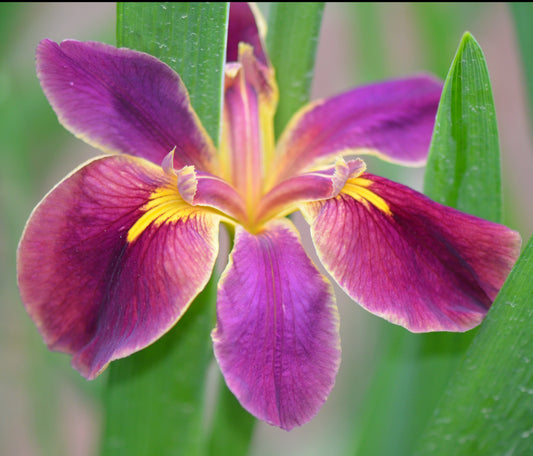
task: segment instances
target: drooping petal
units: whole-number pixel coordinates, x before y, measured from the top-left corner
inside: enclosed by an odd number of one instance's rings
[[[288,220],[282,219],[271,223],[261,234],[253,235],[239,228],[236,231],[235,245],[228,265],[219,284],[217,308],[217,326],[212,335],[215,354],[228,386],[245,408],[261,420],[288,430],[311,419],[325,401],[334,383],[340,360],[340,342],[338,330],[338,317],[331,286],[315,267],[304,251],[294,227]]]
[[[437,331],[464,331],[478,325],[488,310],[519,254],[521,240],[519,234],[503,226],[458,211],[434,202],[423,195],[404,186],[370,174],[365,174],[349,181],[339,196],[327,201],[307,205],[302,211],[311,225],[312,235],[319,257],[328,271],[351,297],[368,310],[414,332]]]
[[[102,43],[68,40],[58,44],[49,40],[43,40],[36,49],[37,71],[43,90],[62,124],[74,134],[95,147],[111,153],[124,153],[145,158],[158,165],[171,150],[176,148],[175,166],[195,165],[199,169],[211,171],[216,152],[211,140],[201,125],[190,104],[188,93],[179,76],[166,64],[147,54],[123,48],[119,49]]]
[[[442,87],[441,83],[428,76],[420,76],[411,78],[378,83],[358,88],[328,99],[317,101],[305,107],[294,116],[280,139],[276,153],[278,160],[276,168],[280,180],[312,165],[317,161],[328,159],[339,154],[357,154],[370,153],[396,163],[413,166],[425,164]]]
[[[50,349],[73,355],[72,364],[86,378],[94,378],[114,359],[121,358],[141,349],[158,339],[174,325],[209,279],[217,253],[218,218],[186,204],[177,194],[176,180],[148,161],[124,155],[96,158],[73,173],[55,187],[36,208],[29,219],[18,248],[18,278],[22,301]]]
[[[266,32],[266,25],[262,16],[258,8],[253,3],[245,2],[231,2],[228,27],[227,58],[227,62],[237,62],[239,54],[239,43],[243,42],[249,44],[253,47],[255,55],[263,65],[269,65],[263,42]]]

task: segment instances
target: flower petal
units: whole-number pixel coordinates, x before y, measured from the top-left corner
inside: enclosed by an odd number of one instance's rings
[[[212,335],[216,357],[228,386],[245,408],[261,420],[288,430],[309,421],[317,412],[326,399],[333,386],[340,360],[340,340],[338,330],[338,315],[331,286],[317,270],[301,246],[297,232],[290,221],[282,219],[271,223],[261,234],[253,235],[241,229],[236,230],[235,246],[228,265],[220,281],[217,308],[217,326]]]
[[[320,259],[328,271],[351,297],[368,310],[414,332],[437,331],[464,331],[478,325],[488,310],[519,254],[521,241],[519,234],[503,226],[443,206],[404,186],[370,174],[364,174],[358,178],[350,180],[337,198],[307,205],[302,211],[311,225],[312,236]]]
[[[326,160],[336,155],[371,153],[390,161],[406,165],[421,165],[425,163],[429,146],[442,87],[441,83],[428,76],[422,76],[399,80],[395,80],[364,86],[325,100],[320,100],[305,107],[294,116],[282,136],[277,150],[278,162],[276,169],[280,175],[279,180],[305,169],[319,161]]]
[[[167,154],[176,147],[175,166],[195,165],[199,169],[211,171],[216,154],[214,145],[201,125],[190,104],[188,93],[180,78],[170,67],[148,54],[95,42],[64,41],[60,44],[44,39],[37,48],[37,71],[43,90],[62,124],[73,133],[95,147],[111,153],[125,153],[145,158],[159,165]]]
[[[266,194],[261,200],[258,207],[256,225],[260,226],[267,220],[274,217],[280,218],[298,210],[301,203],[331,198],[337,195],[343,188],[348,178],[361,174],[366,168],[366,164],[360,159],[352,160],[347,163],[340,156],[333,166],[309,172],[290,178],[279,184]]]
[[[241,197],[232,186],[222,179],[214,175],[207,173],[198,171],[192,166],[187,166],[175,172],[178,178],[178,189],[183,199],[188,203],[195,206],[207,206],[220,211],[222,216],[228,216],[230,221],[237,221],[242,223],[246,217],[244,203]]]
[[[239,47],[239,62],[227,65],[225,75],[224,103],[222,129],[222,138],[219,157],[222,177],[234,186],[237,191],[246,198],[247,211],[256,203],[261,195],[263,178],[274,151],[274,142],[273,121],[278,95],[273,70],[261,64],[254,55],[252,47],[242,43]]]
[[[267,66],[269,65],[263,42],[266,34],[266,25],[263,17],[256,5],[252,3],[244,2],[231,2],[228,29],[227,56],[227,62],[237,62],[239,55],[239,43],[242,42],[249,44],[254,48],[254,53],[261,63]]]
[[[86,378],[94,378],[114,359],[121,358],[141,349],[158,339],[175,324],[193,299],[207,283],[216,258],[218,239],[218,218],[188,205],[177,194],[176,178],[166,174],[158,167],[143,159],[122,155],[99,158],[86,164],[57,185],[35,209],[25,228],[18,250],[18,280],[23,303],[50,349],[73,354],[72,365]]]

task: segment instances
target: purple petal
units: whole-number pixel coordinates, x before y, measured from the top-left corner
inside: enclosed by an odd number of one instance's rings
[[[310,204],[304,214],[311,225],[313,238],[319,257],[328,271],[351,297],[368,310],[414,332],[437,331],[465,331],[479,324],[487,312],[519,254],[521,241],[519,234],[503,226],[443,206],[404,186],[370,174],[364,174],[359,178],[350,180],[337,198],[323,202]]]
[[[187,205],[177,194],[176,177],[165,174],[160,168],[142,159],[122,155],[100,158],[86,164],[57,185],[34,210],[27,224],[18,248],[18,280],[23,303],[50,349],[73,355],[72,364],[86,378],[94,378],[114,359],[121,358],[141,349],[158,339],[174,325],[209,279],[217,255],[218,219]]]
[[[187,166],[175,172],[178,178],[178,187],[180,194],[187,203],[196,206],[205,206],[213,208],[221,212],[224,216],[228,216],[233,222],[237,221],[242,223],[246,217],[244,203],[241,197],[232,186],[222,179],[214,175],[197,171],[191,166]]]
[[[337,195],[343,188],[348,178],[363,173],[367,165],[360,159],[353,160],[347,163],[340,157],[333,166],[292,177],[277,185],[262,198],[257,209],[257,220],[256,225],[260,226],[266,219],[283,217],[297,210],[302,203],[331,198]]]
[[[237,62],[239,53],[238,49],[240,41],[252,45],[255,55],[263,65],[268,65],[268,60],[264,49],[263,40],[264,20],[258,8],[253,4],[246,2],[230,2],[230,10],[228,31],[227,54],[227,62]]]
[[[211,171],[216,152],[212,143],[191,107],[187,91],[180,78],[170,67],[148,54],[95,42],[64,41],[60,44],[44,39],[37,48],[37,71],[43,90],[62,124],[73,133],[95,147],[111,153],[125,153],[145,158],[159,165],[167,154],[175,147],[175,167],[193,165],[202,170]]]
[[[219,286],[217,309],[217,326],[212,335],[216,357],[228,386],[245,408],[259,419],[288,430],[309,421],[318,411],[332,389],[340,360],[340,341],[338,331],[338,316],[331,286],[317,270],[304,251],[294,226],[285,218],[271,223],[261,234],[253,235],[237,227],[235,246]]]
[[[421,76],[407,79],[384,82],[358,88],[328,99],[318,101],[304,108],[294,117],[281,138],[278,148],[279,160],[277,168],[282,179],[310,166],[316,162],[336,155],[371,153],[390,161],[406,165],[422,165],[426,159],[442,87],[441,83],[430,77]]]
[[[234,63],[226,67],[222,132],[220,159],[223,177],[234,186],[237,191],[247,199],[247,208],[256,203],[262,192],[262,178],[267,172],[265,168],[270,164],[274,151],[274,143],[273,120],[278,94],[272,69],[261,65],[253,53],[252,47],[248,45],[240,45],[239,63]]]

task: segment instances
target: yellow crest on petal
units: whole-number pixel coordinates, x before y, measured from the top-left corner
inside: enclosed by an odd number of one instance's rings
[[[180,219],[188,217],[198,210],[183,200],[176,187],[172,187],[168,186],[159,188],[152,193],[149,200],[141,209],[145,211],[143,214],[128,231],[127,238],[128,243],[134,242],[149,226],[153,224],[157,227],[165,223],[174,222]]]
[[[368,204],[371,204],[384,213],[390,216],[392,215],[390,208],[386,201],[371,190],[370,188],[373,183],[372,180],[361,177],[355,177],[357,178],[348,179],[341,193],[346,194],[365,205],[368,209]]]

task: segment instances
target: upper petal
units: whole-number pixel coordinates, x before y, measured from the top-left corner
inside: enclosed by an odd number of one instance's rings
[[[144,53],[123,48],[119,49],[102,43],[68,40],[58,44],[49,40],[44,40],[36,47],[37,71],[43,90],[62,124],[73,133],[93,146],[112,153],[120,152],[145,158],[159,165],[167,154],[176,147],[175,166],[193,165],[203,170],[211,171],[216,155],[215,148],[191,106],[186,88],[177,74],[168,66],[154,57]]]
[[[278,94],[272,69],[261,64],[253,53],[253,49],[250,45],[241,43],[239,47],[239,62],[226,66],[222,134],[222,138],[219,157],[222,177],[233,185],[246,201],[247,210],[252,211],[262,192],[263,178],[274,151],[274,143],[273,120]]]
[[[73,354],[72,364],[81,374],[90,379],[98,375],[111,360],[124,357],[149,345],[173,326],[208,281],[217,253],[218,235],[218,218],[187,205],[177,194],[176,178],[166,174],[158,167],[142,159],[122,155],[100,158],[86,164],[57,185],[38,205],[29,219],[18,248],[18,279],[22,301],[50,349]]]
[[[325,401],[334,383],[340,360],[340,341],[338,331],[338,317],[331,286],[317,270],[302,248],[295,227],[286,218],[270,223],[262,234],[252,235],[241,229],[236,230],[235,244],[229,264],[220,280],[217,307],[217,326],[212,335],[216,357],[229,388],[248,411],[260,419],[288,430],[311,419]]]
[[[276,168],[281,180],[284,176],[289,176],[318,162],[339,154],[355,154],[370,153],[393,162],[408,165],[421,165],[425,163],[429,146],[442,87],[441,83],[428,76],[416,77],[379,83],[357,88],[334,97],[314,102],[296,113],[280,139],[277,151],[278,162]]]
[[[465,331],[480,323],[510,271],[519,254],[521,241],[519,234],[504,226],[472,216],[434,202],[423,195],[404,186],[370,174],[364,174],[359,178],[350,180],[337,198],[309,205],[302,211],[311,225],[312,235],[319,257],[328,271],[351,297],[368,310],[414,332],[435,331]]]
[[[239,43],[243,42],[249,44],[253,47],[255,55],[263,65],[269,65],[263,42],[266,34],[266,25],[263,17],[256,5],[248,2],[230,2],[230,9],[228,29],[227,54],[227,62],[237,62],[239,55]]]

